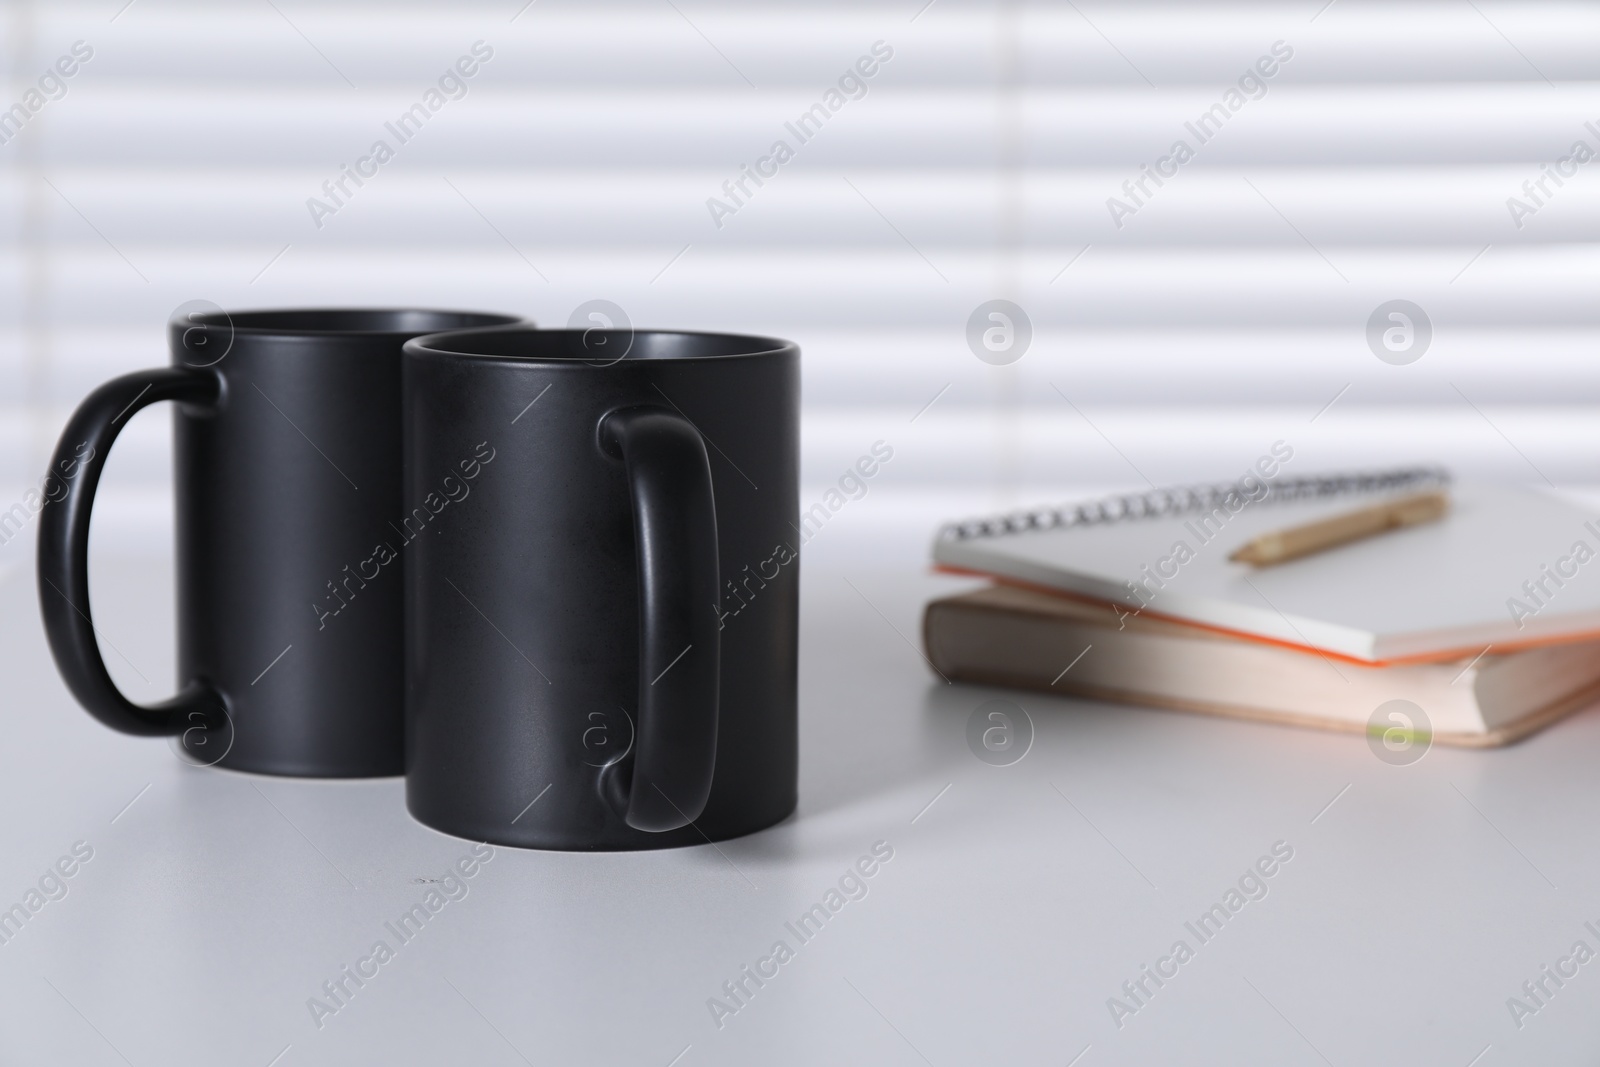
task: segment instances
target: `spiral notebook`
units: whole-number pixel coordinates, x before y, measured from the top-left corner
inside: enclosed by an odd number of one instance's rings
[[[1185,487],[950,524],[940,531],[932,553],[939,568],[1102,602],[1111,610],[1176,621],[1370,664],[1447,660],[1556,642],[1600,639],[1600,518],[1553,494],[1522,487],[1486,484],[1451,485],[1451,512],[1440,521],[1393,531],[1271,567],[1257,568],[1228,560],[1231,551],[1260,534],[1338,514],[1382,496],[1447,485],[1452,478],[1440,468],[1410,468],[1370,473],[1284,478],[1263,482]]]

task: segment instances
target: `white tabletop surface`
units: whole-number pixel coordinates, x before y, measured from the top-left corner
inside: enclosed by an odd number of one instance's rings
[[[472,845],[422,828],[405,814],[400,780],[335,783],[258,777],[182,765],[163,742],[113,735],[76,708],[57,678],[41,635],[29,562],[18,555],[1,579],[0,909],[20,902],[63,855],[93,852],[0,950],[0,1064],[333,1064],[965,1064],[1581,1064],[1600,1056],[1600,962],[1562,964],[1577,940],[1600,952],[1600,824],[1600,713],[1585,712],[1514,748],[1488,752],[1433,750],[1409,767],[1380,762],[1362,738],[942,684],[913,647],[924,600],[964,584],[918,572],[921,544],[896,569],[834,556],[805,570],[801,654],[801,797],[798,815],[771,830],[716,846],[609,856],[500,850],[405,944],[385,926],[413,907]],[[161,696],[173,673],[170,565],[157,559],[97,560],[93,597],[118,678],[141,700]],[[976,759],[965,738],[973,709],[1000,696],[1026,709],[1037,736],[1020,762],[996,767]],[[1205,944],[1187,928],[1280,841],[1294,852]],[[894,855],[805,943],[788,929],[879,842]],[[781,941],[793,954],[719,1026],[708,1004]],[[315,1019],[307,1002],[384,940],[393,954],[332,1013]],[[1118,1026],[1108,1005],[1182,939],[1193,953]],[[1578,972],[1517,1020],[1507,1004],[1548,965]]]

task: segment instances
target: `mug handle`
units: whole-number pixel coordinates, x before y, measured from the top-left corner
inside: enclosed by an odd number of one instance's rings
[[[99,387],[82,402],[67,423],[51,461],[47,482],[47,501],[40,515],[37,569],[41,611],[48,643],[58,668],[71,693],[90,714],[113,730],[140,736],[162,736],[186,733],[197,719],[208,729],[225,706],[220,693],[203,681],[191,681],[176,697],[148,707],[132,703],[117,689],[101,656],[91,615],[88,582],[88,548],[91,510],[105,460],[126,418],[149,404],[165,400],[214,405],[220,396],[220,380],[213,374],[177,367],[144,370],[119,377]],[[48,482],[52,477],[66,481],[67,491],[56,501],[48,497]]]
[[[639,600],[638,716],[632,753],[604,769],[599,786],[611,807],[634,829],[659,833],[688,825],[702,813],[711,789],[716,752],[719,708],[720,637],[715,606],[718,600],[719,558],[716,516],[708,457],[701,435],[684,417],[663,408],[641,407],[610,411],[600,422],[599,441],[602,451],[625,465],[633,509]]]

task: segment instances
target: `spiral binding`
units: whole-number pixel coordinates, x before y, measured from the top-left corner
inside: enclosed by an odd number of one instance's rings
[[[1249,499],[1260,492],[1260,482],[1267,484],[1267,494],[1254,497],[1256,504],[1323,498],[1351,494],[1388,492],[1443,487],[1452,481],[1451,473],[1443,467],[1411,467],[1380,471],[1326,474],[1259,482],[1247,488],[1243,481],[1158,489],[1146,493],[1117,495],[1091,501],[1020,511],[998,516],[948,523],[939,530],[938,541],[961,541],[1012,534],[1209,512],[1226,505],[1230,497]]]

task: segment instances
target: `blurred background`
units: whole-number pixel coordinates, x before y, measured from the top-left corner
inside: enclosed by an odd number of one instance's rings
[[[838,552],[918,566],[939,520],[1106,491],[1235,477],[1280,439],[1296,451],[1287,473],[1436,460],[1468,475],[1578,488],[1598,481],[1600,161],[1600,7],[1572,2],[975,3],[968,0],[858,0],[849,4],[515,0],[437,5],[296,0],[8,2],[0,13],[0,109],[0,158],[0,513],[35,484],[70,408],[108,376],[167,361],[163,323],[176,306],[417,305],[516,311],[557,327],[591,299],[620,305],[634,325],[759,332],[796,339],[804,349],[804,507],[879,440],[895,457],[806,552],[824,566]],[[110,460],[97,513],[96,545],[170,552],[170,414],[158,405],[133,419]],[[1031,341],[1004,366],[980,359],[967,330],[975,309],[994,298],[1014,302],[1031,325]],[[493,54],[403,143],[388,129],[477,44]],[[1402,362],[1369,341],[1368,319],[1396,299],[1422,312]],[[336,200],[323,188],[382,138],[395,156]],[[782,139],[795,154],[761,185],[724,190]],[[0,536],[0,568],[32,554],[33,523]],[[878,59],[861,96],[828,95],[863,56]],[[828,115],[803,143],[786,126],[820,102]],[[1183,139],[1194,158],[1159,165]],[[71,77],[47,78],[70,55]]]

